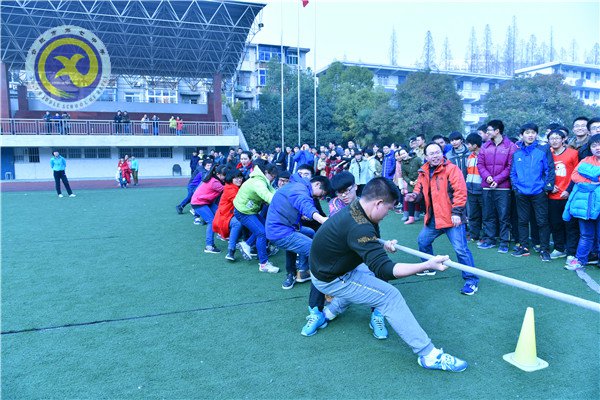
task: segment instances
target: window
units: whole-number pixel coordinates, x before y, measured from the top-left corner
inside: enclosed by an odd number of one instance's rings
[[[159,148],[148,148],[148,158],[158,158],[159,156]]]
[[[163,158],[172,158],[172,148],[168,147],[163,147],[161,148],[160,149],[160,157]]]
[[[149,103],[160,103],[164,104],[169,103],[177,103],[177,91],[168,89],[149,89],[147,92],[147,98]]]
[[[77,159],[82,158],[82,148],[80,148],[76,147],[72,148],[71,147],[67,149],[68,151],[68,158],[73,159]]]
[[[297,54],[295,54],[289,53],[288,55],[287,53],[286,62],[287,64],[296,65],[298,64],[298,58]]]
[[[193,152],[197,151],[197,148],[193,147],[188,147],[184,148],[184,159],[187,160],[191,160],[192,154]]]
[[[129,91],[124,93],[124,98],[125,102],[134,103],[139,103],[143,102],[143,93],[142,93],[138,91],[134,92],[133,91],[129,92]]]
[[[129,155],[128,156],[132,154],[132,148],[119,148],[119,158],[124,158],[125,155]]]
[[[585,79],[590,80],[591,78],[591,72],[589,71],[585,73]]]
[[[100,159],[110,159],[111,157],[111,152],[109,147],[102,147],[97,149],[98,157]]]
[[[462,91],[464,88],[464,82],[462,81],[458,81],[457,84],[457,90]]]
[[[481,88],[481,83],[479,82],[472,82],[471,84],[472,90],[477,91],[479,91]]]
[[[132,155],[137,158],[144,158],[145,156],[145,148],[141,147],[135,147],[131,149],[131,155]]]
[[[98,153],[97,148],[84,148],[84,158],[89,159],[93,158],[97,158]]]
[[[266,69],[259,69],[259,86],[263,86],[266,85],[266,73],[267,73]]]
[[[584,91],[584,97],[585,99],[589,99],[590,97],[590,92],[591,91],[588,90]]]
[[[39,152],[39,148],[35,147],[31,147],[27,148],[14,148],[14,159],[15,163],[40,163]]]
[[[387,86],[388,84],[388,80],[390,78],[386,75],[377,75],[377,79],[378,85],[383,86]]]
[[[106,88],[98,99],[98,101],[105,101],[114,102],[118,99],[117,98],[116,88]]]

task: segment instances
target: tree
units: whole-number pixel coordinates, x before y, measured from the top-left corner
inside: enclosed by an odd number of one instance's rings
[[[479,72],[479,50],[476,37],[475,29],[476,28],[472,27],[471,32],[470,38],[469,39],[466,60],[468,67],[468,72]]]
[[[411,73],[407,78],[406,81],[397,87],[397,91],[392,100],[397,106],[393,119],[397,124],[396,129],[398,139],[404,141],[411,136],[422,134],[429,138],[434,134],[451,132],[455,130],[462,131],[462,119],[463,107],[461,99],[456,90],[454,81],[450,76],[429,71]]]
[[[427,70],[436,69],[435,56],[435,52],[433,39],[431,31],[427,31],[423,48],[423,53],[421,58],[421,62],[418,64],[421,69]]]
[[[595,115],[596,111],[571,95],[571,87],[563,83],[564,76],[557,74],[553,75],[537,75],[533,77],[517,77],[490,91],[484,101],[484,106],[490,119],[499,119],[504,121],[506,134],[510,136],[517,135],[519,127],[524,124],[530,122],[536,123],[539,127],[544,127],[553,122],[569,125],[577,115]]]
[[[398,46],[395,27],[393,27],[392,32],[390,39],[390,50],[389,54],[390,58],[390,64],[394,66],[398,65],[397,62],[398,50]]]
[[[573,39],[571,43],[569,48],[569,52],[570,62],[572,62],[574,63],[578,61],[578,54],[577,56],[578,51],[578,47],[577,43],[575,39]]]
[[[484,31],[484,37],[482,46],[483,54],[483,72],[487,74],[492,73],[493,69],[493,47],[491,31],[489,24],[486,24]]]
[[[441,64],[444,70],[450,70],[452,67],[452,56],[448,38],[446,35],[443,45],[441,55]]]
[[[503,58],[503,67],[505,75],[513,75],[515,68],[515,58],[513,29],[510,25],[507,29]]]
[[[596,42],[588,55],[585,62],[589,64],[600,65],[600,43]]]

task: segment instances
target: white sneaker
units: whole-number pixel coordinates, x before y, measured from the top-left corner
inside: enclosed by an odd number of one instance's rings
[[[245,260],[251,260],[252,258],[250,252],[251,254],[251,249],[249,245],[244,241],[240,241],[242,242],[237,243],[236,248],[240,251],[242,255]]]
[[[565,252],[562,252],[555,249],[550,254],[550,258],[553,259],[563,258],[567,256]]]
[[[259,271],[262,272],[273,273],[277,273],[279,272],[279,268],[274,266],[271,262],[267,261],[267,262],[263,264],[259,264]]]
[[[63,198],[64,196],[61,194],[58,195],[59,198]]]
[[[565,263],[565,265],[568,265],[574,258],[575,260],[575,256],[567,256]]]
[[[73,198],[71,197],[76,197],[76,195],[75,194],[72,194],[68,196],[70,197]]]
[[[436,271],[434,270],[424,270],[421,272],[419,272],[414,275],[421,276],[432,276],[436,275]]]
[[[583,268],[581,264],[579,262],[574,256],[573,258],[569,263],[564,266],[564,270],[565,269],[572,271],[576,270],[581,269]]]

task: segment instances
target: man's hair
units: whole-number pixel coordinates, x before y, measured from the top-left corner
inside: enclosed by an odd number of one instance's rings
[[[285,170],[283,171],[281,171],[278,175],[278,179],[281,178],[286,179],[290,179],[291,175],[289,171]]]
[[[438,135],[434,135],[431,139],[431,141],[435,141],[439,139],[443,139],[445,138],[441,135],[437,134]]]
[[[536,132],[536,134],[539,133],[539,128],[536,124],[532,123],[527,123],[523,125],[522,125],[520,129],[520,134],[522,134],[527,130],[532,130]]]
[[[378,200],[383,200],[384,203],[391,204],[395,204],[399,201],[401,194],[397,186],[392,181],[382,177],[376,177],[368,182],[363,189],[361,197],[362,199],[367,201]]]
[[[550,131],[558,129],[560,126],[560,124],[556,123],[551,123],[545,128],[547,129],[551,130]]]
[[[570,132],[569,128],[567,128],[567,127],[563,125],[559,125],[556,129],[563,131],[567,136]]]
[[[355,178],[353,174],[347,171],[342,171],[332,177],[331,182],[331,186],[333,191],[337,192],[341,192],[347,189],[351,186],[355,184]]]
[[[207,164],[211,163],[211,164],[213,163],[213,159],[211,158],[205,158],[202,162],[202,166],[205,167],[206,167]]]
[[[480,125],[477,129],[477,131],[481,131],[486,132],[487,128],[487,125],[483,124],[485,125]]]
[[[373,155],[374,154],[372,149],[368,149],[364,151],[364,154],[369,157],[372,157]]]
[[[482,139],[480,135],[476,133],[472,133],[467,136],[466,141],[467,144],[475,145],[479,147],[483,146],[482,145]]]
[[[590,121],[587,122],[587,126],[588,132],[590,129],[592,124],[600,122],[600,117],[594,117],[588,120]]]
[[[500,120],[492,120],[488,122],[486,126],[486,131],[487,129],[487,127],[491,127],[495,130],[499,130],[502,135],[504,132],[504,125],[502,121]]]
[[[232,183],[234,178],[241,177],[243,178],[243,174],[240,170],[234,169],[229,169],[226,174],[225,181],[227,183]]]
[[[589,122],[589,118],[584,116],[580,116],[576,117],[573,121],[573,125],[576,121],[583,120],[587,122],[585,123]]]
[[[421,138],[424,141],[426,141],[425,135],[423,134],[417,134],[415,137],[415,139]]]
[[[595,134],[590,137],[588,145],[589,145],[591,149],[591,146],[594,144],[600,144],[600,134]]]
[[[312,166],[308,164],[303,164],[299,166],[298,167],[296,171],[301,170],[308,170],[312,173],[310,174],[314,174],[314,170],[313,166]]]
[[[252,152],[248,151],[243,151],[240,153],[240,157],[243,154],[247,155],[250,160],[252,160]]]
[[[464,140],[463,136],[460,132],[456,131],[455,131],[451,133],[450,133],[449,137],[449,141],[456,140]]]
[[[441,151],[443,155],[444,149],[443,150],[442,146],[435,142],[429,142],[429,143],[425,145],[424,152],[426,156],[427,154],[427,148],[432,145],[437,146]]]
[[[267,174],[268,173],[273,176],[277,176],[278,174],[278,169],[276,165],[274,164],[270,164],[263,161],[265,160],[261,160],[254,165],[259,168],[263,174]]]
[[[552,129],[548,134],[547,136],[549,139],[551,135],[558,135],[563,139],[567,138],[566,137],[565,133],[561,130],[557,129]]]
[[[332,188],[331,184],[328,178],[327,177],[318,175],[310,179],[310,182],[319,182],[321,189],[326,193],[324,194],[328,194],[331,192]]]

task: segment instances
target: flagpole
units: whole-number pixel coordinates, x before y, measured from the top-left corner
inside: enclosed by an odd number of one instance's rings
[[[281,4],[280,31],[280,67],[281,79],[280,83],[281,89],[281,140],[282,151],[285,150],[284,125],[284,58],[283,35],[283,0],[279,3]]]
[[[314,73],[313,82],[314,108],[314,143],[315,149],[317,146],[317,85],[316,64],[316,60],[317,38],[317,21],[316,2],[313,3],[314,13],[314,39],[313,62],[313,75]]]
[[[298,18],[298,27],[297,50],[297,84],[298,88],[297,93],[297,104],[298,102],[297,111],[298,138],[298,146],[301,146],[301,129],[300,116],[301,112],[300,95],[300,4],[301,3],[297,2]]]

